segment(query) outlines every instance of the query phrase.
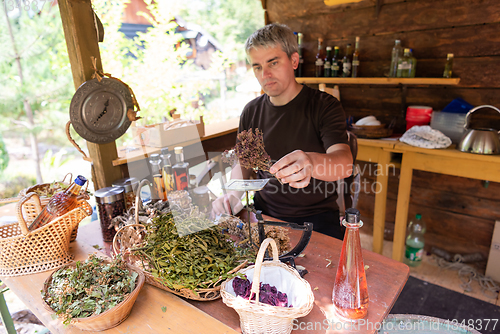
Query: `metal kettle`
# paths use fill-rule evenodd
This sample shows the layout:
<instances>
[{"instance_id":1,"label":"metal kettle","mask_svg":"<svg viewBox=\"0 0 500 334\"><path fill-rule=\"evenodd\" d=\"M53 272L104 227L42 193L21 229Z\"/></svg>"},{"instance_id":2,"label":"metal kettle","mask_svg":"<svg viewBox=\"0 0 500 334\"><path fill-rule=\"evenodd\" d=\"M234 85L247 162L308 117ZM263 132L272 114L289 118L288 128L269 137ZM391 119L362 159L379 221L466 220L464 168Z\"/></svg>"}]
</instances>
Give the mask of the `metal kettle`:
<instances>
[{"instance_id":1,"label":"metal kettle","mask_svg":"<svg viewBox=\"0 0 500 334\"><path fill-rule=\"evenodd\" d=\"M492 155L495 154L500 154L500 142L499 131L492 129L469 129L470 117L476 110L484 108L491 108L500 113L499 109L490 105L483 105L471 109L466 115L464 127L466 131L459 143L457 149L463 152Z\"/></svg>"}]
</instances>

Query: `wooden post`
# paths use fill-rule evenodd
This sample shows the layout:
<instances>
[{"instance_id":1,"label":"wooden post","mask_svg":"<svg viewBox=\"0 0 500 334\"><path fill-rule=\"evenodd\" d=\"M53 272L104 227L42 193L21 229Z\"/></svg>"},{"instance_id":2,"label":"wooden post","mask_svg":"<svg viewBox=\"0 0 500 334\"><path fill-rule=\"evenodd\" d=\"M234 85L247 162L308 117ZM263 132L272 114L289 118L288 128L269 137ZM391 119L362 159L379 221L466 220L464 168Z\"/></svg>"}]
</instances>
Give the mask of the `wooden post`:
<instances>
[{"instance_id":1,"label":"wooden post","mask_svg":"<svg viewBox=\"0 0 500 334\"><path fill-rule=\"evenodd\" d=\"M81 84L90 79L94 71L92 67L91 56L95 57L97 61L97 67L100 71L102 67L98 42L99 36L97 32L95 19L97 19L92 8L91 0L59 0L58 2L71 66L75 89L77 89ZM121 171L119 167L114 167L112 161L118 157L116 146L115 142L104 144L96 144L87 142L90 157L92 160L92 174L95 190L111 185L112 182L122 177Z\"/></svg>"}]
</instances>

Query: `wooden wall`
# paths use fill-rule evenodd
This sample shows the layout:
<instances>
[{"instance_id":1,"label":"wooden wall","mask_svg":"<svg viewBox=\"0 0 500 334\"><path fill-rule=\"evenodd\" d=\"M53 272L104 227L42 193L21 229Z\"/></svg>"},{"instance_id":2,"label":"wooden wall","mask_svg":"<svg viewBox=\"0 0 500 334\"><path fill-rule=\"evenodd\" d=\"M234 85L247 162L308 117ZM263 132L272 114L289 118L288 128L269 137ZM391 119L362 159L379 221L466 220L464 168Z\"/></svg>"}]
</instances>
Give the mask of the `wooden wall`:
<instances>
[{"instance_id":1,"label":"wooden wall","mask_svg":"<svg viewBox=\"0 0 500 334\"><path fill-rule=\"evenodd\" d=\"M441 77L448 52L455 55L453 76L462 78L458 86L407 86L406 105L428 105L439 111L455 98L460 97L473 105L491 104L500 108L500 0L383 0L377 17L375 0L365 0L354 4L330 7L322 0L268 0L263 2L269 21L286 24L295 31L304 33L305 42L305 76L313 76L318 37L324 37L326 45L339 46L342 54L347 43L354 45L355 36L360 36L360 77L382 77L388 74L392 49L395 39L400 39L404 47L412 48L417 61L416 77ZM500 219L500 185L492 183L485 189L481 181L415 171L411 196L410 215L421 212L428 223L428 247L435 245L454 251L470 252L481 251L486 255L490 245L494 221ZM397 117L400 130L404 128L404 106L402 106L402 86L363 86L346 85L340 87L341 101L347 115L353 116L355 120L368 115L374 115L386 123ZM386 224L389 228L394 222L399 169L390 179ZM487 126L500 129L500 117L495 111L483 110L473 120L473 127ZM366 223L370 224L372 219L374 195L367 193L361 195L359 207L362 212ZM366 175L367 182L373 182L373 176Z\"/></svg>"}]
</instances>

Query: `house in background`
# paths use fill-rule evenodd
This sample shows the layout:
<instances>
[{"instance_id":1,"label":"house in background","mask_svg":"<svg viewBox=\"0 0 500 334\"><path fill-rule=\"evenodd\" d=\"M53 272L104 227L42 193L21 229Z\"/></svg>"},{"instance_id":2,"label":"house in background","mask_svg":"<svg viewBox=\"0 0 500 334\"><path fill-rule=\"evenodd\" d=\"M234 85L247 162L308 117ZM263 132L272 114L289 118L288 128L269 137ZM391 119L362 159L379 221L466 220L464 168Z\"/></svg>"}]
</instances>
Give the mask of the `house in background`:
<instances>
[{"instance_id":1,"label":"house in background","mask_svg":"<svg viewBox=\"0 0 500 334\"><path fill-rule=\"evenodd\" d=\"M194 59L194 64L202 69L209 69L211 62L211 55L217 50L222 51L222 47L219 42L199 25L187 22L180 17L176 17L175 20L178 25L175 31L181 34L186 42L190 45L191 53L187 55L188 59ZM131 0L127 5L124 11L120 31L125 34L128 38L133 38L137 36L137 32L146 32L151 25L146 18L137 14L139 12L148 12L147 7L143 0Z\"/></svg>"}]
</instances>

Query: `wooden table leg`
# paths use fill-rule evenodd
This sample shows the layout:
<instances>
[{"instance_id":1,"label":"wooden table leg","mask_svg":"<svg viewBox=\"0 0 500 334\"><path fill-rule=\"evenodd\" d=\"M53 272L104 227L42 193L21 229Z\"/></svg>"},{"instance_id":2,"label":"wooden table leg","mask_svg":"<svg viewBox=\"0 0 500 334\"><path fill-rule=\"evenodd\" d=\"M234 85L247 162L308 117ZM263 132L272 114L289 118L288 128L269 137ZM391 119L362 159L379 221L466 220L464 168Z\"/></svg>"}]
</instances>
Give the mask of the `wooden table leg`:
<instances>
[{"instance_id":1,"label":"wooden table leg","mask_svg":"<svg viewBox=\"0 0 500 334\"><path fill-rule=\"evenodd\" d=\"M373 251L379 254L382 254L383 248L384 231L385 227L386 205L387 197L388 177L390 158L390 151L380 150L379 155L377 168L376 189L374 209L373 243Z\"/></svg>"},{"instance_id":2,"label":"wooden table leg","mask_svg":"<svg viewBox=\"0 0 500 334\"><path fill-rule=\"evenodd\" d=\"M392 258L397 261L402 261L405 244L405 240L409 205L413 170L411 166L412 159L414 159L414 154L407 152L403 156L401 165L401 169L398 192L394 234Z\"/></svg>"}]
</instances>

